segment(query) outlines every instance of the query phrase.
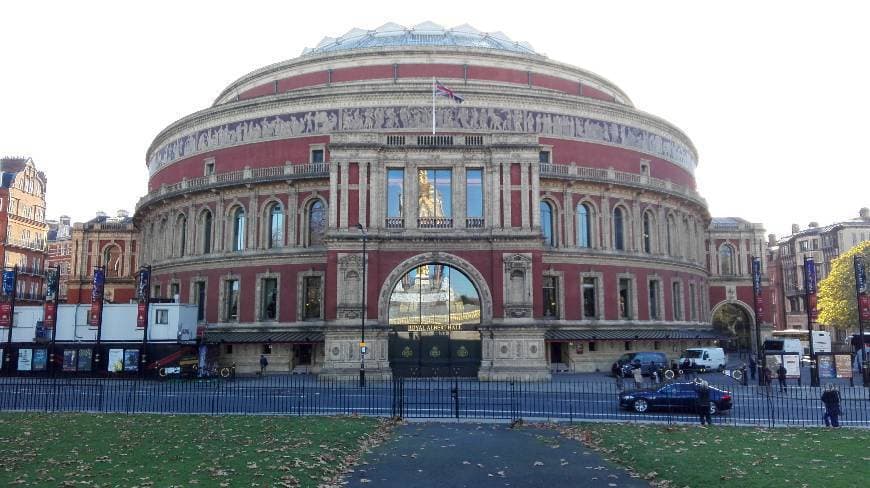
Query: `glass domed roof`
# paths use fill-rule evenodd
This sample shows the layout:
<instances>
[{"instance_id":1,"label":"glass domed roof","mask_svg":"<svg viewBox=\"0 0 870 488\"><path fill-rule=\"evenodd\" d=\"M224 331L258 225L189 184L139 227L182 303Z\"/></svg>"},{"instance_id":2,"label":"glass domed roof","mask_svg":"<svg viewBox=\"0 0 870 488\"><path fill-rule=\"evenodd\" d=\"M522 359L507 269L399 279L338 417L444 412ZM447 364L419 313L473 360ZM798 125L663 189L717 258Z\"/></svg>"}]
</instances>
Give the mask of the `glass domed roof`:
<instances>
[{"instance_id":1,"label":"glass domed roof","mask_svg":"<svg viewBox=\"0 0 870 488\"><path fill-rule=\"evenodd\" d=\"M518 53L538 55L528 43L514 41L501 32L484 33L466 24L448 29L431 22L425 22L412 27L406 27L393 23L387 23L374 30L352 29L339 38L325 37L316 47L303 50L303 56L370 48L384 47L427 46L446 46L469 47L507 51Z\"/></svg>"}]
</instances>

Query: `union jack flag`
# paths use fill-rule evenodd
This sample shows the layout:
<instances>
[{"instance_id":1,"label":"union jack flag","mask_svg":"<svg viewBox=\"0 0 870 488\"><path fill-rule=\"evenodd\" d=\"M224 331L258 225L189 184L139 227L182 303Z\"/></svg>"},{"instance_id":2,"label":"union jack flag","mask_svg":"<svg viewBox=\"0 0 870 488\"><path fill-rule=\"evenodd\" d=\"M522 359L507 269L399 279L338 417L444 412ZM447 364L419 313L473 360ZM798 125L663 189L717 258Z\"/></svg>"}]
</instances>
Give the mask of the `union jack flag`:
<instances>
[{"instance_id":1,"label":"union jack flag","mask_svg":"<svg viewBox=\"0 0 870 488\"><path fill-rule=\"evenodd\" d=\"M458 103L462 103L464 100L464 98L447 87L440 82L436 80L434 86L435 91L436 95L448 97Z\"/></svg>"}]
</instances>

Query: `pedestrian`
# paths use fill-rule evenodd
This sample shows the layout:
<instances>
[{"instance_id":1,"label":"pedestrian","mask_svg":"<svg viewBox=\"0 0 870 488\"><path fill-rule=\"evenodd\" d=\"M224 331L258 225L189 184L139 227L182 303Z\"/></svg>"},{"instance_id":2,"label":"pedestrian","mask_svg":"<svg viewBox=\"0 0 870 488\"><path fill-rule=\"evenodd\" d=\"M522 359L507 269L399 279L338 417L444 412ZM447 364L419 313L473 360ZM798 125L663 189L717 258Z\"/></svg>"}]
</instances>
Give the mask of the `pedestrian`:
<instances>
[{"instance_id":1,"label":"pedestrian","mask_svg":"<svg viewBox=\"0 0 870 488\"><path fill-rule=\"evenodd\" d=\"M611 369L612 373L616 379L616 386L618 391L623 391L623 372L621 367L618 363L614 363Z\"/></svg>"},{"instance_id":2,"label":"pedestrian","mask_svg":"<svg viewBox=\"0 0 870 488\"><path fill-rule=\"evenodd\" d=\"M763 376L763 385L768 387L771 386L772 382L772 377L773 375L771 370L770 367L764 367L762 372Z\"/></svg>"},{"instance_id":3,"label":"pedestrian","mask_svg":"<svg viewBox=\"0 0 870 488\"><path fill-rule=\"evenodd\" d=\"M750 355L749 360L749 362L750 376L753 381L756 379L756 375L757 363L752 355Z\"/></svg>"},{"instance_id":4,"label":"pedestrian","mask_svg":"<svg viewBox=\"0 0 870 488\"><path fill-rule=\"evenodd\" d=\"M680 371L677 363L674 359L671 362L671 370L673 373L674 380L678 378L680 374Z\"/></svg>"},{"instance_id":5,"label":"pedestrian","mask_svg":"<svg viewBox=\"0 0 870 488\"><path fill-rule=\"evenodd\" d=\"M632 370L633 377L635 382L636 388L641 388L643 381L642 370L640 362L636 361Z\"/></svg>"},{"instance_id":6,"label":"pedestrian","mask_svg":"<svg viewBox=\"0 0 870 488\"><path fill-rule=\"evenodd\" d=\"M260 375L264 375L265 373L266 368L268 365L268 361L265 355L261 354L259 362L260 366Z\"/></svg>"},{"instance_id":7,"label":"pedestrian","mask_svg":"<svg viewBox=\"0 0 870 488\"><path fill-rule=\"evenodd\" d=\"M823 419L826 427L839 427L840 403L840 396L836 387L832 384L828 384L821 396L821 400L824 406L825 412Z\"/></svg>"},{"instance_id":8,"label":"pedestrian","mask_svg":"<svg viewBox=\"0 0 870 488\"><path fill-rule=\"evenodd\" d=\"M652 362L650 366L650 370L651 378L653 382L653 384L658 384L660 381L659 368L656 362Z\"/></svg>"},{"instance_id":9,"label":"pedestrian","mask_svg":"<svg viewBox=\"0 0 870 488\"><path fill-rule=\"evenodd\" d=\"M696 404L697 411L702 426L707 425L712 426L712 419L710 411L710 391L708 382L704 380L700 380L695 383L697 395Z\"/></svg>"},{"instance_id":10,"label":"pedestrian","mask_svg":"<svg viewBox=\"0 0 870 488\"><path fill-rule=\"evenodd\" d=\"M782 362L777 370L777 375L779 383L780 388L780 392L786 392L786 376L787 370Z\"/></svg>"}]
</instances>

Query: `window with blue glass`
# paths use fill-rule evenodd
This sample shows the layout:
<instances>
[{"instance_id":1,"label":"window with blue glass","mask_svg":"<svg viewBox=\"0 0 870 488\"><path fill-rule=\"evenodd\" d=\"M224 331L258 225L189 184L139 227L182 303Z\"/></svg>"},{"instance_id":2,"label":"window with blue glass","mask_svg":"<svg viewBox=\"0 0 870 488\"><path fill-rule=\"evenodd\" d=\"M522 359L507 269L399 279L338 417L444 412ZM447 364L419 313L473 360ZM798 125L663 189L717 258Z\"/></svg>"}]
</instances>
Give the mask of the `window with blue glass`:
<instances>
[{"instance_id":1,"label":"window with blue glass","mask_svg":"<svg viewBox=\"0 0 870 488\"><path fill-rule=\"evenodd\" d=\"M588 204L578 204L576 208L577 218L577 245L580 247L591 247L591 209Z\"/></svg>"},{"instance_id":2,"label":"window with blue glass","mask_svg":"<svg viewBox=\"0 0 870 488\"><path fill-rule=\"evenodd\" d=\"M615 250L625 250L624 213L620 207L615 207L613 213L613 219L614 235L613 242Z\"/></svg>"},{"instance_id":3,"label":"window with blue glass","mask_svg":"<svg viewBox=\"0 0 870 488\"><path fill-rule=\"evenodd\" d=\"M546 246L555 247L556 243L555 238L553 214L553 209L550 203L546 201L542 201L540 204L540 209L541 227L544 243Z\"/></svg>"},{"instance_id":4,"label":"window with blue glass","mask_svg":"<svg viewBox=\"0 0 870 488\"><path fill-rule=\"evenodd\" d=\"M404 191L404 170L400 168L398 169L388 169L387 174L387 218L401 218L403 206L402 201Z\"/></svg>"},{"instance_id":5,"label":"window with blue glass","mask_svg":"<svg viewBox=\"0 0 870 488\"><path fill-rule=\"evenodd\" d=\"M472 227L482 227L484 215L483 184L483 169L466 169L466 216L468 220L467 226Z\"/></svg>"},{"instance_id":6,"label":"window with blue glass","mask_svg":"<svg viewBox=\"0 0 870 488\"><path fill-rule=\"evenodd\" d=\"M452 218L452 171L448 169L423 169L418 171L418 218L423 219L437 220L444 219Z\"/></svg>"}]
</instances>

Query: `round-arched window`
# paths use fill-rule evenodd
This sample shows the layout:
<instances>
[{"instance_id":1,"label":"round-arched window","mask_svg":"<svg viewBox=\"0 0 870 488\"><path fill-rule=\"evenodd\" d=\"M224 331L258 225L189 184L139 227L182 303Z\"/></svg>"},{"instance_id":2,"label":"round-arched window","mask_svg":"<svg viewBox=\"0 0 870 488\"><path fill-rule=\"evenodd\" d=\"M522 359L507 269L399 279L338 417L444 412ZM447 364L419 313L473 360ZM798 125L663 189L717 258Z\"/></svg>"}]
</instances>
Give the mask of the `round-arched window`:
<instances>
[{"instance_id":1,"label":"round-arched window","mask_svg":"<svg viewBox=\"0 0 870 488\"><path fill-rule=\"evenodd\" d=\"M625 250L624 214L622 209L619 207L615 207L613 213L613 218L614 236L613 241L615 250Z\"/></svg>"},{"instance_id":2,"label":"round-arched window","mask_svg":"<svg viewBox=\"0 0 870 488\"><path fill-rule=\"evenodd\" d=\"M546 246L555 247L556 245L553 213L553 209L550 203L546 201L541 201L540 206L541 229L542 231L544 243Z\"/></svg>"},{"instance_id":3,"label":"round-arched window","mask_svg":"<svg viewBox=\"0 0 870 488\"><path fill-rule=\"evenodd\" d=\"M233 234L232 251L242 251L245 246L245 212L241 207L237 207L233 214Z\"/></svg>"},{"instance_id":4,"label":"round-arched window","mask_svg":"<svg viewBox=\"0 0 870 488\"><path fill-rule=\"evenodd\" d=\"M323 239L326 227L326 217L325 206L321 200L317 199L309 206L308 223L308 245L310 246L323 244Z\"/></svg>"},{"instance_id":5,"label":"round-arched window","mask_svg":"<svg viewBox=\"0 0 870 488\"><path fill-rule=\"evenodd\" d=\"M449 331L462 330L465 325L479 324L481 320L481 307L480 298L476 288L468 277L457 269L443 264L433 263L415 267L399 279L392 292L389 304L389 322L391 326L407 331Z\"/></svg>"},{"instance_id":6,"label":"round-arched window","mask_svg":"<svg viewBox=\"0 0 870 488\"><path fill-rule=\"evenodd\" d=\"M268 247L271 248L279 247L283 245L283 228L284 226L283 211L280 204L275 203L270 206L268 214L269 218L268 239L267 238Z\"/></svg>"}]
</instances>

